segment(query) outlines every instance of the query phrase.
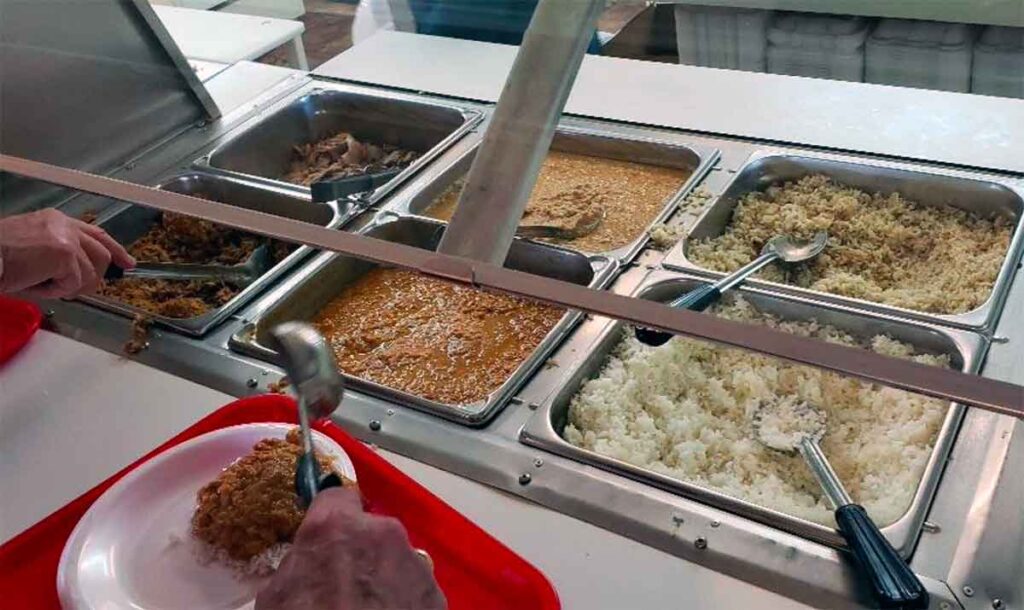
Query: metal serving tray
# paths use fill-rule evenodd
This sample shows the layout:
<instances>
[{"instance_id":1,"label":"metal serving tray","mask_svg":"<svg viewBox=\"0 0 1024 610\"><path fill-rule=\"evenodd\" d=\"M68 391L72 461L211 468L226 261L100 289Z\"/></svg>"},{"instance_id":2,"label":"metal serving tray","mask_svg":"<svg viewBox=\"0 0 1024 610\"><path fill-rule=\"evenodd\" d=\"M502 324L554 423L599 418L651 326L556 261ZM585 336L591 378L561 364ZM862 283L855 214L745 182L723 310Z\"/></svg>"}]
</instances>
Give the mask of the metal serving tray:
<instances>
[{"instance_id":1,"label":"metal serving tray","mask_svg":"<svg viewBox=\"0 0 1024 610\"><path fill-rule=\"evenodd\" d=\"M649 484L825 544L840 547L845 543L833 529L731 497L722 493L655 472L572 445L560 436L567 422L569 403L584 382L598 375L610 352L621 339L624 322L597 319L602 323L586 357L575 362L556 390L541 405L521 431L520 438L524 443ZM862 313L839 305L818 303L795 297L773 295L762 290L742 288L738 292L758 310L789 320L816 320L836 327L859 339L868 339L876 335L885 334L912 345L922 353L949 354L952 367L968 372L977 372L987 347L986 339L974 333L897 320L886 316ZM965 409L962 405L951 405L935 442L935 446L908 511L896 522L882 529L884 535L904 557L909 557L915 545ZM633 294L639 298L667 301L701 284L704 280L663 271L651 273Z\"/></svg>"},{"instance_id":2,"label":"metal serving tray","mask_svg":"<svg viewBox=\"0 0 1024 610\"><path fill-rule=\"evenodd\" d=\"M653 131L646 137L637 137L635 129L625 134L614 127L595 124L587 127L558 127L550 149L557 151L687 170L691 173L675 193L666 199L662 208L640 235L629 244L613 250L597 253L618 260L621 265L630 262L649 241L648 231L652 227L667 220L675 211L681 202L704 177L718 159L718 151L712 148L683 144L659 138L660 133ZM401 214L426 217L425 210L450 186L468 173L478 148L478 143L445 164L443 160L429 169L406 189L394 196L385 209Z\"/></svg>"},{"instance_id":3,"label":"metal serving tray","mask_svg":"<svg viewBox=\"0 0 1024 610\"><path fill-rule=\"evenodd\" d=\"M748 280L749 284L888 314L900 317L980 331L991 328L1000 314L1024 241L1021 225L1024 214L1024 200L1015 188L987 180L970 178L964 172L944 174L902 169L892 165L857 163L809 155L782 155L766 152L755 152L722 194L704 212L681 243L675 246L665 258L664 266L706 276L721 277L725 275L699 266L687 258L688 245L694 241L722 235L731 220L733 210L744 195L756 191L762 191L773 184L800 179L808 175L824 174L843 184L869 192L896 193L920 204L933 206L948 205L984 215L1002 214L1015 219L1015 230L1001 268L988 299L976 310L958 314L934 314L757 279Z\"/></svg>"},{"instance_id":4,"label":"metal serving tray","mask_svg":"<svg viewBox=\"0 0 1024 610\"><path fill-rule=\"evenodd\" d=\"M264 187L258 188L237 180L196 171L191 171L167 178L158 188L188 195L201 196L232 205L332 228L340 226L342 218L335 204L312 203L286 191ZM101 296L81 297L86 302L126 316L142 315L163 325L194 336L201 336L225 319L314 250L306 246L300 246L253 283L246 287L221 307L194 318L178 319L155 315L129 305ZM161 218L161 211L138 206L128 206L102 219L98 224L122 244L132 244Z\"/></svg>"},{"instance_id":5,"label":"metal serving tray","mask_svg":"<svg viewBox=\"0 0 1024 610\"><path fill-rule=\"evenodd\" d=\"M369 203L374 203L418 171L472 128L483 117L480 112L462 107L415 99L405 95L382 92L375 94L347 90L344 86L321 83L315 88L219 145L208 155L197 161L197 165L232 174L257 182L287 189L309 198L310 188L285 181L281 177L289 168L295 146L314 142L342 131L348 131L360 140L381 144L386 143L422 153L420 157L393 179L364 198Z\"/></svg>"},{"instance_id":6,"label":"metal serving tray","mask_svg":"<svg viewBox=\"0 0 1024 610\"><path fill-rule=\"evenodd\" d=\"M347 287L375 267L373 263L333 253L323 253L293 277L269 294L254 309L253 320L230 338L230 349L276 364L278 354L268 346L267 336L271 328L285 321L310 319ZM349 375L344 375L351 387L379 397L423 410L463 424L475 426L483 425L501 409L523 383L581 318L580 312L570 311L565 314L534 351L505 382L484 400L464 405L443 404ZM605 257L588 257L574 252L516 239L512 244L507 261L507 267L602 289L617 271L617 263ZM368 236L432 250L436 249L444 229L443 223L421 219L390 217L361 231Z\"/></svg>"}]
</instances>

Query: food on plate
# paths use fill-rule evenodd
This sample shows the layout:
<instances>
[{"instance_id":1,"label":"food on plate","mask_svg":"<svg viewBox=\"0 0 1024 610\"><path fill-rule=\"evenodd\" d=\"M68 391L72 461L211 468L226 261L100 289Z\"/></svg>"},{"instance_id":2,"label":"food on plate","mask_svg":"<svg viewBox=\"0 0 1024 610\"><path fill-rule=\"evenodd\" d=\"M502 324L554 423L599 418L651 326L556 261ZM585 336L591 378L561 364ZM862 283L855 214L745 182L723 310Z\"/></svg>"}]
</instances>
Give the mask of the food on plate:
<instances>
[{"instance_id":1,"label":"food on plate","mask_svg":"<svg viewBox=\"0 0 1024 610\"><path fill-rule=\"evenodd\" d=\"M341 370L345 373L431 400L448 404L464 404L482 400L503 384L538 345L564 314L563 310L514 297L465 287L398 269L376 268L348 287L314 317L313 323L332 347Z\"/></svg>"},{"instance_id":2,"label":"food on plate","mask_svg":"<svg viewBox=\"0 0 1024 610\"><path fill-rule=\"evenodd\" d=\"M564 438L574 445L668 476L810 521L834 525L832 513L815 480L799 456L785 455L762 446L754 434L751 421L759 401L778 396L809 402L824 411L828 424L821 446L850 494L883 527L904 515L916 491L949 406L946 402L745 351L677 337L657 349L643 345L628 327L596 377L585 382L571 401ZM866 348L881 354L948 368L948 357L917 353L913 347L881 334L863 342L831 326L813 322L784 321L758 311L740 297L729 297L712 311L720 317L841 344Z\"/></svg>"},{"instance_id":3,"label":"food on plate","mask_svg":"<svg viewBox=\"0 0 1024 610\"><path fill-rule=\"evenodd\" d=\"M409 165L419 157L420 153L401 149L388 144L374 144L357 140L352 134L342 131L332 136L313 142L295 146L290 167L283 177L286 181L307 186L322 180L335 179L382 172L389 169L402 168Z\"/></svg>"},{"instance_id":4,"label":"food on plate","mask_svg":"<svg viewBox=\"0 0 1024 610\"><path fill-rule=\"evenodd\" d=\"M173 213L163 213L159 221L126 249L139 262L235 265L245 263L256 248L267 240L258 236L203 220ZM212 280L189 280L185 281L126 277L105 282L99 291L100 295L164 317L180 319L197 317L225 304L242 290L238 287L224 282ZM286 257L296 247L290 244L271 241L271 259L276 262Z\"/></svg>"},{"instance_id":5,"label":"food on plate","mask_svg":"<svg viewBox=\"0 0 1024 610\"><path fill-rule=\"evenodd\" d=\"M541 240L587 252L604 252L626 246L639 237L664 207L668 199L679 190L691 173L687 170L553 151L546 158L522 220L521 225L550 225L569 228L596 214L604 217L594 232L569 240L545 239ZM459 179L425 210L426 215L441 220L450 220L455 210L464 182Z\"/></svg>"},{"instance_id":6,"label":"food on plate","mask_svg":"<svg viewBox=\"0 0 1024 610\"><path fill-rule=\"evenodd\" d=\"M263 574L273 569L286 550L305 514L295 490L296 461L302 455L299 430L295 428L283 439L267 438L256 443L251 452L231 464L214 480L198 491L196 508L191 521L191 530L194 537L207 545L216 559L243 566L248 573ZM333 470L333 463L321 451L317 455L323 473ZM342 477L345 486L354 486L354 482Z\"/></svg>"},{"instance_id":7,"label":"food on plate","mask_svg":"<svg viewBox=\"0 0 1024 610\"><path fill-rule=\"evenodd\" d=\"M688 257L698 265L721 272L731 272L757 256L766 242L774 235L786 234L809 238L818 231L828 231L829 247L819 256L790 273L780 265L770 266L759 274L764 279L930 313L953 314L974 310L988 299L1009 246L1013 221L1005 216L987 218L950 206L938 207L917 204L895 193L889 195L873 194L838 184L825 176L817 175L769 187L765 192L748 193L738 203L724 234L689 244Z\"/></svg>"}]
</instances>

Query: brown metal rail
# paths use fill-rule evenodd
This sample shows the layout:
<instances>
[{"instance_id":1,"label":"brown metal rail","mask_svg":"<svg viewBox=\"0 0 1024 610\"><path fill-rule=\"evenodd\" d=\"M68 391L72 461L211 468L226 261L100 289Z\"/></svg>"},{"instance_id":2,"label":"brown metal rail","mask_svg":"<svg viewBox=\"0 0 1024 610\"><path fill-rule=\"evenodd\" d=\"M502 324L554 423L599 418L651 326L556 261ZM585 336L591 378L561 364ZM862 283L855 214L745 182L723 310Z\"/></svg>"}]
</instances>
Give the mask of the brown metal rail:
<instances>
[{"instance_id":1,"label":"brown metal rail","mask_svg":"<svg viewBox=\"0 0 1024 610\"><path fill-rule=\"evenodd\" d=\"M1017 385L884 356L863 349L841 346L775 331L768 328L737 323L694 312L670 308L662 304L584 288L573 284L506 269L498 266L329 229L289 219L7 155L0 155L0 170L46 182L165 211L185 214L271 237L346 254L379 263L407 268L424 274L614 318L660 330L758 352L914 392L981 408L1024 419L1024 387Z\"/></svg>"}]
</instances>

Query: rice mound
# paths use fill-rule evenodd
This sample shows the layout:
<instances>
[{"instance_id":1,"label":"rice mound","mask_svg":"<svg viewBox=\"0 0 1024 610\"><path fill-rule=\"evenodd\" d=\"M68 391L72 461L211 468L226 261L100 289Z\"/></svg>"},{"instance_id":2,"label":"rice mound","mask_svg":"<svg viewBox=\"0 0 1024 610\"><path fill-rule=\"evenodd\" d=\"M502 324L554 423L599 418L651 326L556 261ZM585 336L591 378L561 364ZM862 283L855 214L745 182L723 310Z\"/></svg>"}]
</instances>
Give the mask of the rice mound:
<instances>
[{"instance_id":1,"label":"rice mound","mask_svg":"<svg viewBox=\"0 0 1024 610\"><path fill-rule=\"evenodd\" d=\"M788 234L807 239L819 231L828 231L830 242L823 254L789 272L779 264L767 267L758 278L929 313L952 314L974 310L988 299L1011 241L1012 221L1006 217L983 218L952 206L939 207L920 205L902 198L899 194L872 194L838 184L819 174L745 195L736 207L724 234L689 244L687 255L697 265L721 272L731 272L755 258L773 235Z\"/></svg>"},{"instance_id":2,"label":"rice mound","mask_svg":"<svg viewBox=\"0 0 1024 610\"><path fill-rule=\"evenodd\" d=\"M623 337L610 354L598 376L584 383L571 402L564 439L579 447L803 519L834 526L832 512L802 458L767 449L756 440L750 420L759 401L772 396L792 396L815 405L826 413L828 425L821 446L852 497L883 527L905 514L916 490L949 405L945 402L744 351L676 337L656 349L638 342L630 327L624 327ZM778 330L840 344L864 347L885 355L948 368L949 357L915 353L913 347L880 334L865 345L836 328L814 322L785 321L761 313L739 297L712 310L718 317L772 327Z\"/></svg>"}]
</instances>

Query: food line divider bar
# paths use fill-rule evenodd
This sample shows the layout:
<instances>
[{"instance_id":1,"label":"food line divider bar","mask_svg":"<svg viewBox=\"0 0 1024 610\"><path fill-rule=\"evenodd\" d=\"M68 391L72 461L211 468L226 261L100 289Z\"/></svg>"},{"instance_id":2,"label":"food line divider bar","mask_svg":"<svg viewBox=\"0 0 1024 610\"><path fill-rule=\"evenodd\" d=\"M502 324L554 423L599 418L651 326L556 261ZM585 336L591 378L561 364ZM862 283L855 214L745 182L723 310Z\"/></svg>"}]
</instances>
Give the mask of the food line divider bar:
<instances>
[{"instance_id":1,"label":"food line divider bar","mask_svg":"<svg viewBox=\"0 0 1024 610\"><path fill-rule=\"evenodd\" d=\"M767 329L716 319L693 312L673 309L664 305L599 291L449 255L432 253L410 246L389 243L358 235L343 233L295 221L43 163L0 154L0 170L43 181L154 208L199 217L244 230L410 269L437 277L614 318L668 332L755 351L930 396L949 400L1024 419L1024 387L869 353L860 349L835 345Z\"/></svg>"}]
</instances>

